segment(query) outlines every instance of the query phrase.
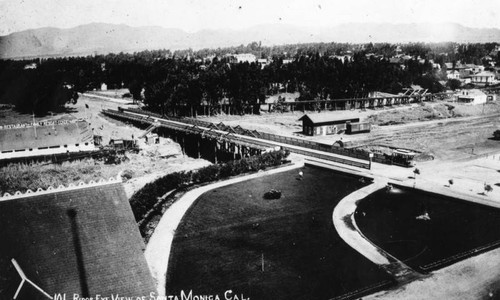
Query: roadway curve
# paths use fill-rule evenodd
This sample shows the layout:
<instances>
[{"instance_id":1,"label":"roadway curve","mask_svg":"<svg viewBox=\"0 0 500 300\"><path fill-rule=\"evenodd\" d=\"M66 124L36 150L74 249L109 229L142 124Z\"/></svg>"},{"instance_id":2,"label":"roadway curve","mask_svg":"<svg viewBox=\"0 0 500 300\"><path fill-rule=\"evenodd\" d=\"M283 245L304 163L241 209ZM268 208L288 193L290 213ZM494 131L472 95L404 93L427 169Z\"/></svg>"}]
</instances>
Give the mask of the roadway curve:
<instances>
[{"instance_id":1,"label":"roadway curve","mask_svg":"<svg viewBox=\"0 0 500 300\"><path fill-rule=\"evenodd\" d=\"M361 232L356 223L354 217L357 207L357 203L362 199L366 197L370 194L385 187L386 183L376 179L375 183L369 185L350 194L341 200L334 209L332 217L335 228L342 239L354 249L374 263L388 272L399 282L406 282L424 276L418 273L405 264L382 249L373 243Z\"/></svg>"}]
</instances>

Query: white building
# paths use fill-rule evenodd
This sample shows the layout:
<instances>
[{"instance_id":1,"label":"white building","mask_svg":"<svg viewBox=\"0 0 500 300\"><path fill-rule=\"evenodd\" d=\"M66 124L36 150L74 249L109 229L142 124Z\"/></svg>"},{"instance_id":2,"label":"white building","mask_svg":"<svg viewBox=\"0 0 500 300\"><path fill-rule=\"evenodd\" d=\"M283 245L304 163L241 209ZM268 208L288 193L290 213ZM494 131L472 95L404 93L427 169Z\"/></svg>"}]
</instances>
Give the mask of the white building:
<instances>
[{"instance_id":1,"label":"white building","mask_svg":"<svg viewBox=\"0 0 500 300\"><path fill-rule=\"evenodd\" d=\"M477 74L475 74L471 76L472 80L472 83L477 84L484 84L482 85L490 84L494 83L495 79L495 75L494 73L485 71L486 72L481 72Z\"/></svg>"},{"instance_id":2,"label":"white building","mask_svg":"<svg viewBox=\"0 0 500 300\"><path fill-rule=\"evenodd\" d=\"M237 63L248 62L248 63L252 63L257 61L257 59L255 55L250 53L246 53L242 54L237 54L233 56L236 58Z\"/></svg>"},{"instance_id":3,"label":"white building","mask_svg":"<svg viewBox=\"0 0 500 300\"><path fill-rule=\"evenodd\" d=\"M473 89L471 90L465 90L461 91L459 95L458 94L457 102L474 105L477 104L483 104L487 102L487 95L483 92L477 89Z\"/></svg>"},{"instance_id":4,"label":"white building","mask_svg":"<svg viewBox=\"0 0 500 300\"><path fill-rule=\"evenodd\" d=\"M93 151L97 150L94 144L94 137L91 129L86 121L76 121L70 122L41 122L33 124L25 124L5 125L0 128L0 160L27 157L59 154L84 151Z\"/></svg>"},{"instance_id":5,"label":"white building","mask_svg":"<svg viewBox=\"0 0 500 300\"><path fill-rule=\"evenodd\" d=\"M447 73L447 78L450 79L458 79L456 80L460 79L460 72L456 70L448 70L446 71Z\"/></svg>"}]
</instances>

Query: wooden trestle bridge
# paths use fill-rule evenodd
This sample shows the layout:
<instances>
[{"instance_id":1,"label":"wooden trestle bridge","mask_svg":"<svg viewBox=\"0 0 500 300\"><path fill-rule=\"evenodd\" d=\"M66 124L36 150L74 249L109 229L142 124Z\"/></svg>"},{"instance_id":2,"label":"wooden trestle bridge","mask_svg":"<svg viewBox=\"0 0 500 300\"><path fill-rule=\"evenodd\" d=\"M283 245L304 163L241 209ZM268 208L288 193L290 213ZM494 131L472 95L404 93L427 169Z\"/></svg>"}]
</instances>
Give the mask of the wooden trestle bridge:
<instances>
[{"instance_id":1,"label":"wooden trestle bridge","mask_svg":"<svg viewBox=\"0 0 500 300\"><path fill-rule=\"evenodd\" d=\"M194 157L201 157L214 162L237 159L276 149L281 149L306 156L370 170L371 164L369 155L366 151L351 149L345 149L301 139L248 130L239 126L233 127L221 123L217 124L191 119L180 119L167 117L144 111L133 109L121 109L117 110L103 110L104 114L110 117L126 121L145 128L156 123L158 134L170 137L180 144L187 155Z\"/></svg>"}]
</instances>

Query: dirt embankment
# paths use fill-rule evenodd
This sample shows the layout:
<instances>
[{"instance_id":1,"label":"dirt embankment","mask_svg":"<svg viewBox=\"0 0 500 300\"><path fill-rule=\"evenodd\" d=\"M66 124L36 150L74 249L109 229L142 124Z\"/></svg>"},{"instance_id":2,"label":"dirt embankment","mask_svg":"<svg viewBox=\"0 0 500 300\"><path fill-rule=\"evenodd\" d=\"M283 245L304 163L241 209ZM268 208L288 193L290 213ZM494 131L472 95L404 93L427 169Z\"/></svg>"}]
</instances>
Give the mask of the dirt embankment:
<instances>
[{"instance_id":1,"label":"dirt embankment","mask_svg":"<svg viewBox=\"0 0 500 300\"><path fill-rule=\"evenodd\" d=\"M410 107L407 109L391 110L370 115L367 119L370 123L380 126L402 124L406 124L416 122L443 119L476 116L483 114L492 114L500 112L500 105L494 102L481 105L468 105L453 103L432 103L428 104L424 103L422 105L415 107Z\"/></svg>"}]
</instances>

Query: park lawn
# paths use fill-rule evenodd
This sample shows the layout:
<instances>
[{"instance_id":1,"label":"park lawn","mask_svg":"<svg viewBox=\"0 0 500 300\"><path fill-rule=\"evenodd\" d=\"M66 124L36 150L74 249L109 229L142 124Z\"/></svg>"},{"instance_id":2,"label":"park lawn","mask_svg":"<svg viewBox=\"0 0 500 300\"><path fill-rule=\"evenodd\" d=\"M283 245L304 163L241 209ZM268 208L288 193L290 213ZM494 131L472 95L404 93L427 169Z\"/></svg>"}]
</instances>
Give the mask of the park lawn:
<instances>
[{"instance_id":1,"label":"park lawn","mask_svg":"<svg viewBox=\"0 0 500 300\"><path fill-rule=\"evenodd\" d=\"M235 293L254 299L329 299L382 283L390 284L392 278L347 245L336 233L332 220L333 209L342 198L365 185L356 178L313 167L308 167L304 170L304 180L297 180L298 170L266 176L210 191L201 196L186 214L178 228L174 239L167 278L167 295L178 295L181 290L188 291L193 290L193 294L216 294L223 296L224 291L231 289ZM282 190L282 198L278 200L265 200L262 195L271 189Z\"/></svg>"},{"instance_id":2,"label":"park lawn","mask_svg":"<svg viewBox=\"0 0 500 300\"><path fill-rule=\"evenodd\" d=\"M422 272L428 272L451 264L465 258L499 246L500 242L500 209L486 206L431 193L396 188L389 192L382 190L378 191L361 200L356 211L356 222L360 229L366 237L385 250L411 267ZM429 220L421 219L426 212Z\"/></svg>"}]
</instances>

